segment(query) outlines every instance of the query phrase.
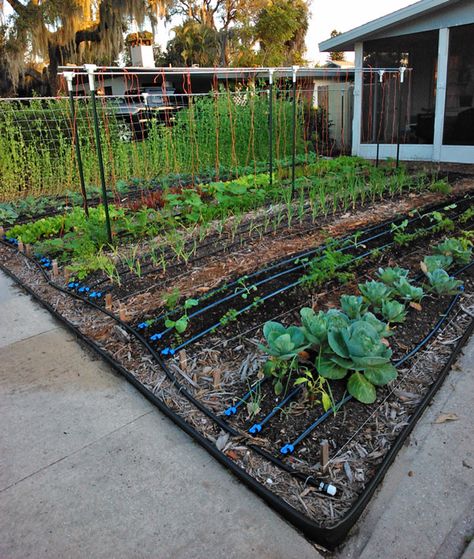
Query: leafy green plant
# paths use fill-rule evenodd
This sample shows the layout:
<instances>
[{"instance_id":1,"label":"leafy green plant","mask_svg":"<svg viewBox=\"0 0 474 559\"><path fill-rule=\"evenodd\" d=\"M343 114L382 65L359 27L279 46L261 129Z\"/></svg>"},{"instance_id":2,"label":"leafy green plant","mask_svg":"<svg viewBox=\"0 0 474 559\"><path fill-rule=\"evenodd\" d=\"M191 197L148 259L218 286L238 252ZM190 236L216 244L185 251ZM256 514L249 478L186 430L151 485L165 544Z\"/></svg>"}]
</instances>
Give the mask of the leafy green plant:
<instances>
[{"instance_id":1,"label":"leafy green plant","mask_svg":"<svg viewBox=\"0 0 474 559\"><path fill-rule=\"evenodd\" d=\"M390 299L392 295L393 290L384 283L372 280L358 286L364 298L374 309L377 313L379 311L382 305L383 301Z\"/></svg>"},{"instance_id":2,"label":"leafy green plant","mask_svg":"<svg viewBox=\"0 0 474 559\"><path fill-rule=\"evenodd\" d=\"M346 295L342 295L340 299L341 307L342 311L351 319L360 319L367 310L367 305L364 300L363 296Z\"/></svg>"},{"instance_id":3,"label":"leafy green plant","mask_svg":"<svg viewBox=\"0 0 474 559\"><path fill-rule=\"evenodd\" d=\"M165 324L166 328L174 328L178 334L184 333L187 328L189 324L188 312L187 311L193 307L198 305L200 303L195 299L187 299L184 303L183 307L184 311L184 314L176 320L173 320L169 318L165 320Z\"/></svg>"},{"instance_id":4,"label":"leafy green plant","mask_svg":"<svg viewBox=\"0 0 474 559\"><path fill-rule=\"evenodd\" d=\"M392 335L394 333L390 329L388 325L384 322L378 319L372 312L367 312L362 316L361 321L367 322L369 324L377 331L381 338L386 338Z\"/></svg>"},{"instance_id":5,"label":"leafy green plant","mask_svg":"<svg viewBox=\"0 0 474 559\"><path fill-rule=\"evenodd\" d=\"M239 312L235 309L229 309L219 320L220 324L224 326L237 319L238 313Z\"/></svg>"},{"instance_id":6,"label":"leafy green plant","mask_svg":"<svg viewBox=\"0 0 474 559\"><path fill-rule=\"evenodd\" d=\"M396 283L399 279L408 277L408 270L403 268L397 267L387 267L385 268L379 268L377 274L380 281L391 287Z\"/></svg>"},{"instance_id":7,"label":"leafy green plant","mask_svg":"<svg viewBox=\"0 0 474 559\"><path fill-rule=\"evenodd\" d=\"M295 326L285 327L279 323L270 321L265 323L263 330L264 336L268 345L266 346L260 344L259 348L270 355L280 360L287 361L293 359L308 347L308 344L302 329Z\"/></svg>"},{"instance_id":8,"label":"leafy green plant","mask_svg":"<svg viewBox=\"0 0 474 559\"><path fill-rule=\"evenodd\" d=\"M180 290L178 288L174 288L170 293L166 293L163 297L163 301L165 305L169 310L173 310L176 306L181 296Z\"/></svg>"},{"instance_id":9,"label":"leafy green plant","mask_svg":"<svg viewBox=\"0 0 474 559\"><path fill-rule=\"evenodd\" d=\"M252 292L257 291L257 287L254 285L247 286L246 281L248 278L248 276L243 276L237 280L237 284L240 286L234 291L236 292L240 290L242 291L241 296L243 300L247 299Z\"/></svg>"},{"instance_id":10,"label":"leafy green plant","mask_svg":"<svg viewBox=\"0 0 474 559\"><path fill-rule=\"evenodd\" d=\"M463 285L463 282L452 277L443 269L437 269L432 272L427 272L427 276L430 286L430 290L438 295L451 295L455 294L459 291L459 287Z\"/></svg>"},{"instance_id":11,"label":"leafy green plant","mask_svg":"<svg viewBox=\"0 0 474 559\"><path fill-rule=\"evenodd\" d=\"M394 284L394 288L396 293L398 297L405 301L409 301L420 302L424 295L424 291L422 287L417 287L413 285L406 278L402 278Z\"/></svg>"},{"instance_id":12,"label":"leafy green plant","mask_svg":"<svg viewBox=\"0 0 474 559\"><path fill-rule=\"evenodd\" d=\"M421 267L424 273L430 273L438 269L442 269L446 270L450 267L453 261L452 256L446 256L441 254L437 254L439 255L426 256L421 264Z\"/></svg>"},{"instance_id":13,"label":"leafy green plant","mask_svg":"<svg viewBox=\"0 0 474 559\"><path fill-rule=\"evenodd\" d=\"M465 239L450 238L434 247L434 253L452 257L456 261L463 264L469 263L472 257L472 250L471 243Z\"/></svg>"},{"instance_id":14,"label":"leafy green plant","mask_svg":"<svg viewBox=\"0 0 474 559\"><path fill-rule=\"evenodd\" d=\"M449 183L445 180L438 180L431 183L430 188L431 192L437 192L446 195L452 192L452 188Z\"/></svg>"},{"instance_id":15,"label":"leafy green plant","mask_svg":"<svg viewBox=\"0 0 474 559\"><path fill-rule=\"evenodd\" d=\"M405 321L407 313L403 304L397 301L391 301L387 300L382 302L381 313L382 317L389 323L401 323Z\"/></svg>"},{"instance_id":16,"label":"leafy green plant","mask_svg":"<svg viewBox=\"0 0 474 559\"><path fill-rule=\"evenodd\" d=\"M323 346L327 340L328 323L326 314L322 311L315 313L313 309L305 307L300 310L300 314L302 322L302 331L307 341L314 347Z\"/></svg>"},{"instance_id":17,"label":"leafy green plant","mask_svg":"<svg viewBox=\"0 0 474 559\"><path fill-rule=\"evenodd\" d=\"M364 321L355 321L348 327L341 329L331 329L328 334L328 342L333 354L325 358L321 357L317 359L316 366L320 376L331 379L343 379L349 371L353 371L348 380L347 389L352 396L363 403L369 404L374 402L376 398L376 391L375 386L383 386L398 376L396 370L390 362L392 351L382 342L379 334L371 325Z\"/></svg>"},{"instance_id":18,"label":"leafy green plant","mask_svg":"<svg viewBox=\"0 0 474 559\"><path fill-rule=\"evenodd\" d=\"M263 370L265 375L273 378L274 389L276 395L281 394L288 383L292 374L297 368L298 355L308 347L303 331L294 325L286 328L280 323L270 321L264 325L263 332L268 345L266 346L259 344L259 348L273 357L265 363Z\"/></svg>"},{"instance_id":19,"label":"leafy green plant","mask_svg":"<svg viewBox=\"0 0 474 559\"><path fill-rule=\"evenodd\" d=\"M321 403L324 411L327 411L332 408L335 409L336 405L331 390L330 385L326 379L306 367L305 367L298 371L298 376L295 381L294 386L304 386L308 394L310 402L313 405Z\"/></svg>"}]
</instances>

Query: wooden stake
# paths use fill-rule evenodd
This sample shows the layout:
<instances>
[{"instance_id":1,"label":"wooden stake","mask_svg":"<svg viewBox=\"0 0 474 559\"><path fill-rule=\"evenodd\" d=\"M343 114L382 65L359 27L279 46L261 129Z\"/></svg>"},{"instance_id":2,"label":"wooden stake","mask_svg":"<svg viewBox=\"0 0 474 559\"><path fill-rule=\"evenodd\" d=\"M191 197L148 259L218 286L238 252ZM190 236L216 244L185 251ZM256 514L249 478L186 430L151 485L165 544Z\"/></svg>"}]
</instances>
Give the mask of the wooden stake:
<instances>
[{"instance_id":1,"label":"wooden stake","mask_svg":"<svg viewBox=\"0 0 474 559\"><path fill-rule=\"evenodd\" d=\"M113 306L112 301L112 295L111 293L107 293L105 297L105 306L106 310L111 311L112 311Z\"/></svg>"},{"instance_id":2,"label":"wooden stake","mask_svg":"<svg viewBox=\"0 0 474 559\"><path fill-rule=\"evenodd\" d=\"M18 248L19 252L24 253L25 248L23 242L20 240L18 243Z\"/></svg>"},{"instance_id":3,"label":"wooden stake","mask_svg":"<svg viewBox=\"0 0 474 559\"><path fill-rule=\"evenodd\" d=\"M5 236L5 231L3 226L0 226L0 236L3 240L4 234Z\"/></svg>"},{"instance_id":4,"label":"wooden stake","mask_svg":"<svg viewBox=\"0 0 474 559\"><path fill-rule=\"evenodd\" d=\"M218 369L214 369L212 375L213 373L213 385L216 389L220 388L221 382L221 371Z\"/></svg>"},{"instance_id":5,"label":"wooden stake","mask_svg":"<svg viewBox=\"0 0 474 559\"><path fill-rule=\"evenodd\" d=\"M65 268L64 273L64 279L65 283L69 283L70 275L71 273L69 269L67 268Z\"/></svg>"},{"instance_id":6,"label":"wooden stake","mask_svg":"<svg viewBox=\"0 0 474 559\"><path fill-rule=\"evenodd\" d=\"M52 261L52 271L53 277L57 278L59 276L59 272L58 263L56 259Z\"/></svg>"},{"instance_id":7,"label":"wooden stake","mask_svg":"<svg viewBox=\"0 0 474 559\"><path fill-rule=\"evenodd\" d=\"M119 310L119 317L122 322L127 322L128 320L127 314L126 313L126 309L124 306L120 305Z\"/></svg>"},{"instance_id":8,"label":"wooden stake","mask_svg":"<svg viewBox=\"0 0 474 559\"><path fill-rule=\"evenodd\" d=\"M30 257L31 257L32 253L32 248L30 244L26 244L25 247L25 254Z\"/></svg>"},{"instance_id":9,"label":"wooden stake","mask_svg":"<svg viewBox=\"0 0 474 559\"><path fill-rule=\"evenodd\" d=\"M329 445L328 440L322 440L320 444L320 461L323 473L325 473L327 470L329 459Z\"/></svg>"}]
</instances>

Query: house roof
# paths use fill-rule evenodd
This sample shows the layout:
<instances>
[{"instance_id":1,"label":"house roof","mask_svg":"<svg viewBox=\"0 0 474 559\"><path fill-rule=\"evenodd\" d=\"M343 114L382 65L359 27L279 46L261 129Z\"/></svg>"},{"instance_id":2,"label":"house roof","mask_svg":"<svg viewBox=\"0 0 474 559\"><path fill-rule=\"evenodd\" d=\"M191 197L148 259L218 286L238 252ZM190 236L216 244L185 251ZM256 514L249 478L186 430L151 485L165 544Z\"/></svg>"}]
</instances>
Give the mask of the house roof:
<instances>
[{"instance_id":1,"label":"house roof","mask_svg":"<svg viewBox=\"0 0 474 559\"><path fill-rule=\"evenodd\" d=\"M459 0L422 0L406 7L374 20L334 37L320 43L319 48L320 52L337 50L342 51L347 51L354 50L354 46L355 42L366 40L373 35L389 29L395 26L399 26L408 21L421 16L425 16L431 13L459 2Z\"/></svg>"}]
</instances>

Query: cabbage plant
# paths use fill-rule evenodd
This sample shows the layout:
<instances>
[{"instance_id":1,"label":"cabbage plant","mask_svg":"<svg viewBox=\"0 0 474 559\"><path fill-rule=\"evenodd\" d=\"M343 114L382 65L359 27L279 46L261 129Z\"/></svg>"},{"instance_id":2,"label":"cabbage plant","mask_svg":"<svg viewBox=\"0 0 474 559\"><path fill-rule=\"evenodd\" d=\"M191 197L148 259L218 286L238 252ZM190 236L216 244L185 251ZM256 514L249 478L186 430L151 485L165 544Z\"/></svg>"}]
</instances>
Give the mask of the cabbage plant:
<instances>
[{"instance_id":1,"label":"cabbage plant","mask_svg":"<svg viewBox=\"0 0 474 559\"><path fill-rule=\"evenodd\" d=\"M313 346L322 346L326 344L327 340L328 321L326 314L322 311L315 313L312 308L305 307L300 310L300 314L302 321L302 330L307 341Z\"/></svg>"},{"instance_id":2,"label":"cabbage plant","mask_svg":"<svg viewBox=\"0 0 474 559\"><path fill-rule=\"evenodd\" d=\"M342 295L340 299L341 308L344 313L352 320L356 319L360 319L363 314L367 311L367 305L364 301L363 296L346 295Z\"/></svg>"},{"instance_id":3,"label":"cabbage plant","mask_svg":"<svg viewBox=\"0 0 474 559\"><path fill-rule=\"evenodd\" d=\"M364 284L359 284L359 288L364 298L374 309L377 313L380 309L383 301L391 298L392 294L392 289L383 283L373 280L367 282Z\"/></svg>"},{"instance_id":4,"label":"cabbage plant","mask_svg":"<svg viewBox=\"0 0 474 559\"><path fill-rule=\"evenodd\" d=\"M382 304L381 313L382 317L389 323L401 323L405 321L407 313L403 304L397 301L384 301Z\"/></svg>"},{"instance_id":5,"label":"cabbage plant","mask_svg":"<svg viewBox=\"0 0 474 559\"><path fill-rule=\"evenodd\" d=\"M422 263L422 270L426 273L430 273L437 269L442 269L446 270L450 267L453 261L452 256L447 256L440 254L425 257Z\"/></svg>"},{"instance_id":6,"label":"cabbage plant","mask_svg":"<svg viewBox=\"0 0 474 559\"><path fill-rule=\"evenodd\" d=\"M316 361L317 370L321 376L331 379L342 379L352 370L347 386L349 393L360 402L368 404L373 403L376 398L376 386L383 386L397 377L396 369L390 362L392 352L382 341L378 332L367 321L354 321L350 326L340 329L330 329L328 333L328 343L332 352L323 357L319 357Z\"/></svg>"},{"instance_id":7,"label":"cabbage plant","mask_svg":"<svg viewBox=\"0 0 474 559\"><path fill-rule=\"evenodd\" d=\"M389 267L385 268L379 268L377 274L380 281L389 286L392 286L398 281L402 278L407 278L409 271L406 269L398 267Z\"/></svg>"},{"instance_id":8,"label":"cabbage plant","mask_svg":"<svg viewBox=\"0 0 474 559\"><path fill-rule=\"evenodd\" d=\"M381 338L386 338L392 335L394 333L390 329L388 325L384 322L380 320L371 312L367 312L362 316L361 320L368 323L377 331Z\"/></svg>"},{"instance_id":9,"label":"cabbage plant","mask_svg":"<svg viewBox=\"0 0 474 559\"><path fill-rule=\"evenodd\" d=\"M417 287L412 285L407 279L403 278L394 284L394 288L398 297L405 301L411 301L420 302L424 295L424 291L422 287Z\"/></svg>"},{"instance_id":10,"label":"cabbage plant","mask_svg":"<svg viewBox=\"0 0 474 559\"><path fill-rule=\"evenodd\" d=\"M286 361L295 357L301 352L305 350L309 345L306 341L305 336L301 328L294 326L290 326L286 328L280 323L269 321L263 326L263 333L268 345L266 346L259 344L259 348L270 355L281 360Z\"/></svg>"},{"instance_id":11,"label":"cabbage plant","mask_svg":"<svg viewBox=\"0 0 474 559\"><path fill-rule=\"evenodd\" d=\"M430 285L430 290L438 295L451 295L456 294L459 290L460 286L462 286L463 282L452 277L444 270L440 269L437 269L432 272L429 272L426 274Z\"/></svg>"},{"instance_id":12,"label":"cabbage plant","mask_svg":"<svg viewBox=\"0 0 474 559\"><path fill-rule=\"evenodd\" d=\"M450 238L439 244L434 248L434 252L446 256L450 256L456 261L460 263L465 264L469 263L472 257L472 249L468 240L454 238Z\"/></svg>"}]
</instances>

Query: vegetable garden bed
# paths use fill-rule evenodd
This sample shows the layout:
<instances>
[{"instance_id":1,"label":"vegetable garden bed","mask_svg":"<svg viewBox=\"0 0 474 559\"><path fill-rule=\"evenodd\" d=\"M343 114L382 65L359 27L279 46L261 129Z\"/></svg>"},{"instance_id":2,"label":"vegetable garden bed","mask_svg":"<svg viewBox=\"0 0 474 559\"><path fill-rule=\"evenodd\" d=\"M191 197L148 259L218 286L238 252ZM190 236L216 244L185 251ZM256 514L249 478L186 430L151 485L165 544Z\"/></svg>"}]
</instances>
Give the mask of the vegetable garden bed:
<instances>
[{"instance_id":1,"label":"vegetable garden bed","mask_svg":"<svg viewBox=\"0 0 474 559\"><path fill-rule=\"evenodd\" d=\"M0 265L141 390L152 401L246 483L310 537L329 548L340 543L361 512L399 448L448 371L456 353L471 333L474 284L471 243L474 218L471 181L462 181L449 193L430 192L394 193L393 198L375 203L359 198L347 206L343 202L316 218L310 203L284 205L286 218L275 224L282 207L253 208L241 214L236 228L232 218L221 228L213 221L203 236L197 225L186 231L186 241L198 247L187 260L169 251L163 268L149 256L156 238L135 246L144 273L136 274L120 260L117 282L98 269L81 278L64 277L65 265L53 273L50 257L22 255L8 230L0 248ZM321 441L328 441L329 459L321 458Z\"/></svg>"}]
</instances>

